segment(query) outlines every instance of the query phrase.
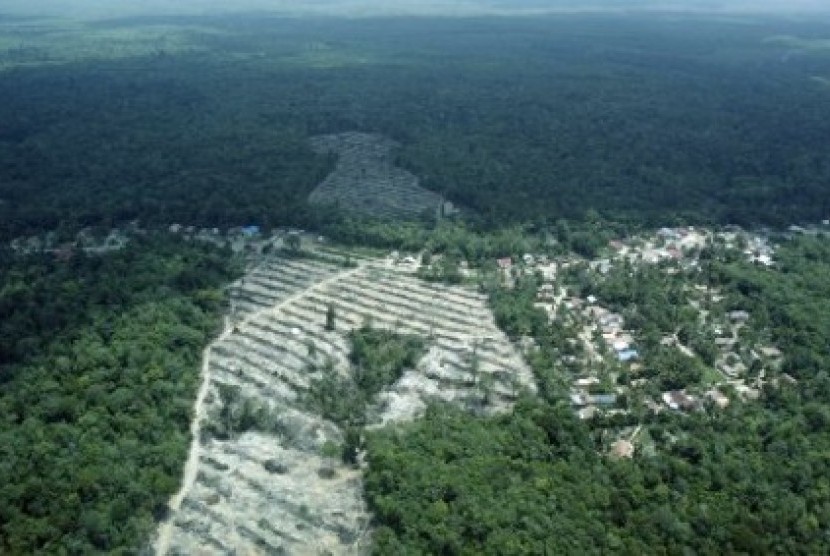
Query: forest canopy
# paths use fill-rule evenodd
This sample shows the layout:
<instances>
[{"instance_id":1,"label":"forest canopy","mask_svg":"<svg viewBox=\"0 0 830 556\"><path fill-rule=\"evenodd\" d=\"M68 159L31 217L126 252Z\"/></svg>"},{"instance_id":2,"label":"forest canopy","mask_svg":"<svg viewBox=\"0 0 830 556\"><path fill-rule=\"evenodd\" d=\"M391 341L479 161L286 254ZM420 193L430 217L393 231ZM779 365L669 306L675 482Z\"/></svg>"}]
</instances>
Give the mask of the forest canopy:
<instances>
[{"instance_id":1,"label":"forest canopy","mask_svg":"<svg viewBox=\"0 0 830 556\"><path fill-rule=\"evenodd\" d=\"M756 18L751 25L725 20L571 15L539 18L294 20L264 17L180 18L162 33L157 20L136 18L88 24L88 29L57 34L8 25L1 28L11 46L0 48L0 237L8 238L37 230L121 222L137 218L149 224L179 223L222 227L247 224L316 226L330 216L309 211L304 200L334 162L312 152L307 140L315 134L354 130L383 133L403 143L396 160L421 178L423 184L467 209L470 220L484 226L584 218L589 208L606 218L650 225L677 221L777 225L824 218L830 210L825 192L830 173L821 140L830 134L826 112L828 90L818 78L827 73L825 50L783 44L769 38L827 35L821 24Z\"/></svg>"}]
</instances>

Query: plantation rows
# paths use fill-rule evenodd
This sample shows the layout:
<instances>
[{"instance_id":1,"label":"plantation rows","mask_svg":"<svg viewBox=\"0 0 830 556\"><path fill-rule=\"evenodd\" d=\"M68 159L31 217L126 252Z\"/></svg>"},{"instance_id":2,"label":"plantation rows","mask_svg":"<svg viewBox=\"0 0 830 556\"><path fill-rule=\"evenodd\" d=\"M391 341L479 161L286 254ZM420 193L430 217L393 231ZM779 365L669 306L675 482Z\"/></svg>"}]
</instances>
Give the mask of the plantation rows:
<instances>
[{"instance_id":1,"label":"plantation rows","mask_svg":"<svg viewBox=\"0 0 830 556\"><path fill-rule=\"evenodd\" d=\"M399 382L378 397L369 423L375 426L416 417L432 397L484 412L506 410L522 388L534 389L531 372L495 324L482 295L465 289L425 283L407 274L371 261L349 270L308 259L271 259L248 274L234 289L235 305L247 314L211 350L208 365L210 388L204 404L208 422L203 426L197 477L173 521L172 550L183 554L239 551L271 553L358 553L370 519L363 502L360 470L343 464L338 457L325 457L326 446L341 445L344 436L337 426L310 411L302 398L312 382L330 371L346 376L351 372L349 331L365 325L425 337L428 353ZM333 308L335 330L326 330L327 312ZM227 399L229 386L236 392L234 405Z\"/></svg>"},{"instance_id":2,"label":"plantation rows","mask_svg":"<svg viewBox=\"0 0 830 556\"><path fill-rule=\"evenodd\" d=\"M342 209L389 219L401 218L410 219L417 218L424 214L436 215L443 200L440 195L420 187L418 178L410 172L394 166L391 157L391 150L397 147L396 143L380 135L350 132L341 134L318 137L312 140L312 147L320 154L337 154L338 160L335 170L309 195L309 203L335 205Z\"/></svg>"}]
</instances>

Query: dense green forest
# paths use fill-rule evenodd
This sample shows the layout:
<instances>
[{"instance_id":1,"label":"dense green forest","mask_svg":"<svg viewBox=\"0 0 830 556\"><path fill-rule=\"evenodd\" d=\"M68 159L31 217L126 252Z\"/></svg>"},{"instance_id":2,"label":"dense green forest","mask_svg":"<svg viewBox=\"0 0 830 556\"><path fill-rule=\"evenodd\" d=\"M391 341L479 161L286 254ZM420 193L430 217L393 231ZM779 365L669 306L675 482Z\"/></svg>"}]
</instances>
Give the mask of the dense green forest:
<instances>
[{"instance_id":1,"label":"dense green forest","mask_svg":"<svg viewBox=\"0 0 830 556\"><path fill-rule=\"evenodd\" d=\"M556 349L561 337L541 324L529 298L521 288L493 297L495 313L513 331L532 332L542 348L532 361L542 388L540 399L528 399L510 415L484 420L447 407L434 407L425 418L401 430L388 430L370 434L367 496L380 524L375 549L378 554L462 554L681 553L717 554L820 553L827 547L830 510L830 435L830 404L828 292L830 285L830 247L824 239L800 239L781 249L781 270L770 271L738 261L718 258L711 262L713 277L733 296L753 309L754 326L770 324L774 338L788 355L783 367L798 377L798 385L766 388L759 403L735 404L724 412L664 413L646 418L645 426L658 447L658 455L618 461L602 455L602 434L598 424L580 422L566 405L549 352Z\"/></svg>"},{"instance_id":2,"label":"dense green forest","mask_svg":"<svg viewBox=\"0 0 830 556\"><path fill-rule=\"evenodd\" d=\"M827 112L827 51L812 44L829 30L818 23L756 19L745 21L648 17L561 16L536 18L311 20L242 17L114 20L65 29L41 25L3 25L0 46L0 238L35 230L142 219L146 223L182 223L224 226L248 223L314 226L332 218L308 211L304 198L331 167L332 161L313 154L306 140L314 134L354 130L383 132L403 143L397 161L423 178L424 184L468 209L470 220L491 227L513 222L582 219L590 208L611 219L650 224L676 221L786 224L826 217L829 207L825 191L830 173L821 139L829 135Z\"/></svg>"},{"instance_id":3,"label":"dense green forest","mask_svg":"<svg viewBox=\"0 0 830 556\"><path fill-rule=\"evenodd\" d=\"M4 479L0 491L0 552L7 554L86 554L102 552L134 553L145 544L158 519L164 515L168 498L177 487L189 442L188 430L202 349L220 327L219 314L225 303L220 287L233 276L229 255L213 248L152 237L137 237L126 250L96 258L78 253L71 261L59 261L50 255L13 256L4 252L0 275L0 386L0 470Z\"/></svg>"}]
</instances>

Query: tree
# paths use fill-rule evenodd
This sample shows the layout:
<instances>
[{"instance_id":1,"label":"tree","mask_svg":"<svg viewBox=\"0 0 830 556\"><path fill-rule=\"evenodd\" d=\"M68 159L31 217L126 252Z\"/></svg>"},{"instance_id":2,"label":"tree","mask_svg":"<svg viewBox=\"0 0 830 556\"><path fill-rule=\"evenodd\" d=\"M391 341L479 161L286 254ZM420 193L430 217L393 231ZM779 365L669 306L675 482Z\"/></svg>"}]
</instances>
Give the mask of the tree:
<instances>
[{"instance_id":1,"label":"tree","mask_svg":"<svg viewBox=\"0 0 830 556\"><path fill-rule=\"evenodd\" d=\"M291 252L295 254L299 252L301 248L301 237L297 234L289 234L286 239L286 246Z\"/></svg>"},{"instance_id":2,"label":"tree","mask_svg":"<svg viewBox=\"0 0 830 556\"><path fill-rule=\"evenodd\" d=\"M334 331L336 328L336 310L333 304L329 303L327 307L325 329L328 331Z\"/></svg>"}]
</instances>

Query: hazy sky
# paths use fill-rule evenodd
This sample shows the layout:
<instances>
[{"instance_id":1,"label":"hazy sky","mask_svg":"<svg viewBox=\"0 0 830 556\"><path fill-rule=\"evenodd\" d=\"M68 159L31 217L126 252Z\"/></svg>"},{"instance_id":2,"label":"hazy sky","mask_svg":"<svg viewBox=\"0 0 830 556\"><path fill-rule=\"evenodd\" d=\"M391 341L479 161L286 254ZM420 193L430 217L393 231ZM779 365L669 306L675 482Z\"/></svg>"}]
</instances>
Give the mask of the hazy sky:
<instances>
[{"instance_id":1,"label":"hazy sky","mask_svg":"<svg viewBox=\"0 0 830 556\"><path fill-rule=\"evenodd\" d=\"M112 17L145 14L242 12L257 10L270 10L282 13L363 16L395 14L438 14L463 15L470 14L560 11L606 11L651 10L758 13L781 13L830 12L830 0L223 0L0 0L0 13L67 16L74 17Z\"/></svg>"}]
</instances>

